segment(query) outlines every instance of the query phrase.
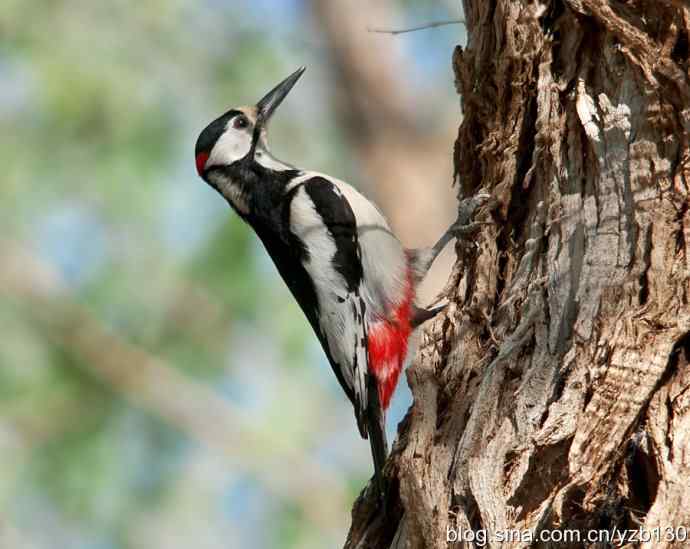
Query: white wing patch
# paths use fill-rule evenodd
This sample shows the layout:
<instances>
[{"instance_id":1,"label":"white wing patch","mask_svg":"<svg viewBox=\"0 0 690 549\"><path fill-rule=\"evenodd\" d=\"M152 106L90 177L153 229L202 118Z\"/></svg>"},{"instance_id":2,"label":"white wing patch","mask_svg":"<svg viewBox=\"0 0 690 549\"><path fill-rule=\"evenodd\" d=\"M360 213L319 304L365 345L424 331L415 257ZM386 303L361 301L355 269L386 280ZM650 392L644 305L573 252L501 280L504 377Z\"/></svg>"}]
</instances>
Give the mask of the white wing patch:
<instances>
[{"instance_id":1,"label":"white wing patch","mask_svg":"<svg viewBox=\"0 0 690 549\"><path fill-rule=\"evenodd\" d=\"M358 414L366 408L367 339L367 329L366 306L359 290L351 292L344 278L334 267L333 259L337 251L335 243L327 227L304 188L299 188L290 203L290 231L304 243L309 251L309 256L304 262L304 266L313 281L319 305L320 316L319 325L322 335L326 342L333 361L338 365L345 383L351 388L358 402L354 403ZM340 193L336 187L333 192Z\"/></svg>"},{"instance_id":2,"label":"white wing patch","mask_svg":"<svg viewBox=\"0 0 690 549\"><path fill-rule=\"evenodd\" d=\"M340 191L349 204L355 216L361 253L364 281L362 292L371 319L384 317L404 299L407 280L407 261L403 246L392 232L385 218L378 208L348 183L317 172L306 172L290 182L289 190L315 177L320 177L328 180Z\"/></svg>"}]
</instances>

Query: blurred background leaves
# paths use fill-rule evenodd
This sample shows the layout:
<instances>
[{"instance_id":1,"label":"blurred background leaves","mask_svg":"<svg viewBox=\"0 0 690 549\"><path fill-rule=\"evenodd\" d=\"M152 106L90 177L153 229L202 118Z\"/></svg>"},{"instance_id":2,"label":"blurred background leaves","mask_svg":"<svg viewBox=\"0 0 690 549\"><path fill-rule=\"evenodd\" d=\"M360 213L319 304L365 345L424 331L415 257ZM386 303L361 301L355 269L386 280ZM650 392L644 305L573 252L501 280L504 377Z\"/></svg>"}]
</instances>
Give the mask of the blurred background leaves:
<instances>
[{"instance_id":1,"label":"blurred background leaves","mask_svg":"<svg viewBox=\"0 0 690 549\"><path fill-rule=\"evenodd\" d=\"M271 142L277 157L349 180L379 202L407 246L430 244L452 216L451 147L460 117L449 64L452 48L464 39L464 28L455 25L398 37L368 33L367 27L402 27L461 16L456 1L275 0L114 2L3 0L0 15L0 319L0 548L128 549L197 547L317 548L342 545L347 530L351 503L372 473L368 445L358 437L351 410L309 328L256 239L195 174L191 152L200 129L231 105L252 103L280 79L303 63L310 68L271 127ZM411 398L402 388L388 419L391 437Z\"/></svg>"}]
</instances>

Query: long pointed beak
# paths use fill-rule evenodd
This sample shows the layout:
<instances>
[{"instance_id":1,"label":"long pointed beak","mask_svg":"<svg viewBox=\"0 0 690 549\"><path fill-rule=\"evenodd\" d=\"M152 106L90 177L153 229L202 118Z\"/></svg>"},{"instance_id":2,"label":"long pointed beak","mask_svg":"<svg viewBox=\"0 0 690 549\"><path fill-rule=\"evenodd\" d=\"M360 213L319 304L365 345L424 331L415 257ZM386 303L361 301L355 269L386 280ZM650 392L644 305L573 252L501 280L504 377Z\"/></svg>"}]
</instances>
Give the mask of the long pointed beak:
<instances>
[{"instance_id":1,"label":"long pointed beak","mask_svg":"<svg viewBox=\"0 0 690 549\"><path fill-rule=\"evenodd\" d=\"M257 104L258 121L262 124L267 123L270 118L281 103L305 71L307 67L301 67L281 82L265 95Z\"/></svg>"}]
</instances>

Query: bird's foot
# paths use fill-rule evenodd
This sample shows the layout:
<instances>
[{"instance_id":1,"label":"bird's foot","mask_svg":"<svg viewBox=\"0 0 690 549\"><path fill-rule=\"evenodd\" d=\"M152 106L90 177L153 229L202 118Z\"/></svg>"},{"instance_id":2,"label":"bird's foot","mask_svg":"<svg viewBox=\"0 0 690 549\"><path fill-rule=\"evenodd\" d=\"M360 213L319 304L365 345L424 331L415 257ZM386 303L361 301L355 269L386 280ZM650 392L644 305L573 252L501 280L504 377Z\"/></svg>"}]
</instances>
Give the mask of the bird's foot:
<instances>
[{"instance_id":1,"label":"bird's foot","mask_svg":"<svg viewBox=\"0 0 690 549\"><path fill-rule=\"evenodd\" d=\"M460 202L458 210L458 216L456 220L448 229L437 245L439 249L454 237L460 240L465 240L476 232L480 227L494 224L490 221L472 221L479 208L492 201L491 196L487 193L481 192L465 199Z\"/></svg>"},{"instance_id":2,"label":"bird's foot","mask_svg":"<svg viewBox=\"0 0 690 549\"><path fill-rule=\"evenodd\" d=\"M472 220L478 209L488 203L492 200L491 195L485 192L481 191L475 195L464 199L460 202L458 210L458 216L456 220L447 231L456 237L461 238L472 233L481 226L493 224L490 222L473 222Z\"/></svg>"}]
</instances>

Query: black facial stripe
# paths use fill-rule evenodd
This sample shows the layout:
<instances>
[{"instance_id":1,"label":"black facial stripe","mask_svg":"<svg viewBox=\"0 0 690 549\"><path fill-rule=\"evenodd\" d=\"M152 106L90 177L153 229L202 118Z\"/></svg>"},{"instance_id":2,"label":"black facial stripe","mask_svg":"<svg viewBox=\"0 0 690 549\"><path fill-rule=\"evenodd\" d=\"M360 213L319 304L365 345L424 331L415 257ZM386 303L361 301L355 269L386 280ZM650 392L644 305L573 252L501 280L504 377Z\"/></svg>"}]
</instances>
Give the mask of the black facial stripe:
<instances>
[{"instance_id":1,"label":"black facial stripe","mask_svg":"<svg viewBox=\"0 0 690 549\"><path fill-rule=\"evenodd\" d=\"M357 233L356 220L351 208L346 199L337 193L332 182L322 177L314 177L304 182L304 189L314 204L316 210L323 220L332 236L336 246L336 251L332 261L335 269L342 275L347 284L349 291L353 292L357 290L363 276Z\"/></svg>"},{"instance_id":2,"label":"black facial stripe","mask_svg":"<svg viewBox=\"0 0 690 549\"><path fill-rule=\"evenodd\" d=\"M232 109L219 117L208 125L201 133L198 138L195 149L195 154L199 154L201 152L209 153L213 147L225 130L228 121L239 114L243 114L240 110Z\"/></svg>"}]
</instances>

